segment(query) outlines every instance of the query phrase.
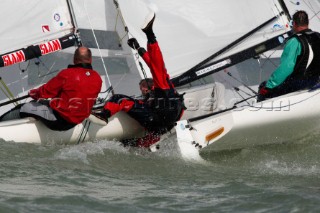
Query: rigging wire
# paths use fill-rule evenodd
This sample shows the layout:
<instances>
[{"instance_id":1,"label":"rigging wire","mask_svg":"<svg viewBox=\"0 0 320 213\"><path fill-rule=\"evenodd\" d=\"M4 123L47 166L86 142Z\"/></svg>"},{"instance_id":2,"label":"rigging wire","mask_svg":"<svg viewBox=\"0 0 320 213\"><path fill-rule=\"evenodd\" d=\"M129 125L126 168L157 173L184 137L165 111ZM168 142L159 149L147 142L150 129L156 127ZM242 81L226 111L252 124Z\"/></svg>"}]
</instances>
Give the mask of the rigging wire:
<instances>
[{"instance_id":1,"label":"rigging wire","mask_svg":"<svg viewBox=\"0 0 320 213\"><path fill-rule=\"evenodd\" d=\"M118 4L117 0L113 0L113 2L115 6L117 11L116 19L115 28L114 26L114 31L117 31L117 26L119 18L120 17L122 24L124 27L125 32L126 32L124 36L120 37L118 33L117 36L118 34L119 46L121 46L122 41L127 35L128 37L129 32L128 28L125 23L123 16L119 8L119 2Z\"/></svg>"},{"instance_id":2,"label":"rigging wire","mask_svg":"<svg viewBox=\"0 0 320 213\"><path fill-rule=\"evenodd\" d=\"M278 65L274 63L271 59L271 58L276 51L277 51L279 50L274 50L273 53L272 53L268 56L264 53L262 53L262 54L266 60L265 62L261 64L261 68L262 67L268 62L270 62L275 68L279 66ZM260 65L260 62L259 63Z\"/></svg>"},{"instance_id":3,"label":"rigging wire","mask_svg":"<svg viewBox=\"0 0 320 213\"><path fill-rule=\"evenodd\" d=\"M311 1L308 1L308 3L304 0L303 1L307 6L310 10L311 11L314 13L312 17L309 17L310 20L314 18L315 17L317 17L318 20L320 20L320 16L317 15L320 14L320 11L316 12L316 11L312 5L313 4L309 3Z\"/></svg>"},{"instance_id":4,"label":"rigging wire","mask_svg":"<svg viewBox=\"0 0 320 213\"><path fill-rule=\"evenodd\" d=\"M88 12L87 8L85 4L85 0L83 2L83 3L85 10L87 18L88 18L89 24L91 28L91 30L93 34L94 39L96 43L100 56L103 66L104 70L105 71L107 80L110 86L112 95L114 95L114 91L112 87L111 81L106 67L102 54L96 35L94 31L92 23L89 15Z\"/></svg>"},{"instance_id":5,"label":"rigging wire","mask_svg":"<svg viewBox=\"0 0 320 213\"><path fill-rule=\"evenodd\" d=\"M113 1L118 13L117 12L117 17L116 21L115 30L116 32L116 28L118 21L119 16L121 19L121 21L124 27L126 34L122 37L119 36L119 45L121 45L122 40L127 36L132 38L134 37L130 32L128 28L125 23L123 16L119 8L119 2L118 4L117 0L115 0ZM145 70L141 61L140 62L140 57L137 50L135 50L136 53L134 54L136 62L138 62L141 71L144 77L144 79L146 79L148 78ZM147 84L148 88L151 89L148 83Z\"/></svg>"},{"instance_id":6,"label":"rigging wire","mask_svg":"<svg viewBox=\"0 0 320 213\"><path fill-rule=\"evenodd\" d=\"M241 103L246 101L249 105L251 103L249 103L245 100L248 100L252 98L257 96L257 94L253 95L250 94L239 88L235 86L231 82L224 78L225 77L221 75L221 78L225 81L223 82L227 84L234 90L232 90L234 95L237 94L242 98L242 100L236 103ZM239 91L243 92L245 94L251 98L246 98L246 99L241 95L240 95ZM235 103L234 105L236 105Z\"/></svg>"},{"instance_id":7,"label":"rigging wire","mask_svg":"<svg viewBox=\"0 0 320 213\"><path fill-rule=\"evenodd\" d=\"M254 94L259 94L251 88L242 81L236 78L228 71L224 73L226 73L226 74L235 80L240 83L248 89Z\"/></svg>"},{"instance_id":8,"label":"rigging wire","mask_svg":"<svg viewBox=\"0 0 320 213\"><path fill-rule=\"evenodd\" d=\"M234 89L238 95L242 98L242 102L244 102L244 101L248 103L250 106L250 104L245 97L241 95L239 91L243 92L247 95L249 96L251 95L247 93L242 90L241 91L238 87L234 87Z\"/></svg>"}]
</instances>

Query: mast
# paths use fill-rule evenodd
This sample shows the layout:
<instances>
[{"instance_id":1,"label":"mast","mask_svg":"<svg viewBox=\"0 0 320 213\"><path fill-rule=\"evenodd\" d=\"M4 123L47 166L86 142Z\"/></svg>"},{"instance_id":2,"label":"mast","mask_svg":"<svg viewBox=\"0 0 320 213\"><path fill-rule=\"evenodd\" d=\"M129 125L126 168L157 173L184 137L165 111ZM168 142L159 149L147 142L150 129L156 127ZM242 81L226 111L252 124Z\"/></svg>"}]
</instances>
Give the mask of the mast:
<instances>
[{"instance_id":1,"label":"mast","mask_svg":"<svg viewBox=\"0 0 320 213\"><path fill-rule=\"evenodd\" d=\"M75 13L72 5L72 1L71 0L67 0L67 2L71 18L72 22L72 25L75 27L74 32L75 37L76 35L77 41L76 39L77 45L78 47L83 45L82 44L80 37L79 39L79 30L75 16Z\"/></svg>"}]
</instances>

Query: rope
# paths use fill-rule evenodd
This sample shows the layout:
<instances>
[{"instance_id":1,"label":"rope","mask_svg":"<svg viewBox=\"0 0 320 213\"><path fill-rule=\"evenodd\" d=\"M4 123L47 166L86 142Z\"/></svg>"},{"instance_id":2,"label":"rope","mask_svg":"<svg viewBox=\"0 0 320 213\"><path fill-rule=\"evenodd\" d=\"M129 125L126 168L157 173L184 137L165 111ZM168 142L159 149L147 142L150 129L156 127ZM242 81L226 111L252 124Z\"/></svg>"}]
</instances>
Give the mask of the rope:
<instances>
[{"instance_id":1,"label":"rope","mask_svg":"<svg viewBox=\"0 0 320 213\"><path fill-rule=\"evenodd\" d=\"M233 76L230 72L226 72L226 74L233 78L235 80L242 84L254 94L258 94L258 93L248 86L242 81L241 81Z\"/></svg>"},{"instance_id":2,"label":"rope","mask_svg":"<svg viewBox=\"0 0 320 213\"><path fill-rule=\"evenodd\" d=\"M2 85L2 87L0 87L1 90L9 100L14 100L15 97L14 96L8 87L2 79L0 76L0 81ZM13 102L13 103L15 106L19 104L17 102Z\"/></svg>"},{"instance_id":3,"label":"rope","mask_svg":"<svg viewBox=\"0 0 320 213\"><path fill-rule=\"evenodd\" d=\"M87 134L88 133L91 122L86 119L80 134L79 137L77 144L79 144L83 142L84 141ZM87 125L88 123L88 127Z\"/></svg>"},{"instance_id":4,"label":"rope","mask_svg":"<svg viewBox=\"0 0 320 213\"><path fill-rule=\"evenodd\" d=\"M112 86L109 75L108 74L106 66L102 56L102 54L98 41L96 37L96 35L94 31L92 23L89 15L88 12L87 8L85 4L85 0L83 3L86 13L87 19L88 17L89 24L91 28L91 30L93 34L95 42L99 51L100 57L103 65L104 71L105 71L107 80L110 86L111 88ZM112 94L114 94L114 90L112 90Z\"/></svg>"},{"instance_id":5,"label":"rope","mask_svg":"<svg viewBox=\"0 0 320 213\"><path fill-rule=\"evenodd\" d=\"M128 27L126 25L122 14L119 8L119 2L118 4L117 0L115 0L113 1L118 12L117 15L115 27L115 31L116 31L116 27L118 22L119 16L121 19L121 21L125 29L126 34L122 37L119 36L119 44L121 44L122 40L127 36L134 37L129 31ZM137 50L136 49L137 53L135 54L135 58L139 65L142 73L144 77L145 81L148 78L145 70L142 63L141 64L140 57ZM151 90L150 86L148 82L146 82L149 90Z\"/></svg>"},{"instance_id":6,"label":"rope","mask_svg":"<svg viewBox=\"0 0 320 213\"><path fill-rule=\"evenodd\" d=\"M89 120L88 124L85 134L82 141L83 143L85 139L90 127L91 123Z\"/></svg>"}]
</instances>

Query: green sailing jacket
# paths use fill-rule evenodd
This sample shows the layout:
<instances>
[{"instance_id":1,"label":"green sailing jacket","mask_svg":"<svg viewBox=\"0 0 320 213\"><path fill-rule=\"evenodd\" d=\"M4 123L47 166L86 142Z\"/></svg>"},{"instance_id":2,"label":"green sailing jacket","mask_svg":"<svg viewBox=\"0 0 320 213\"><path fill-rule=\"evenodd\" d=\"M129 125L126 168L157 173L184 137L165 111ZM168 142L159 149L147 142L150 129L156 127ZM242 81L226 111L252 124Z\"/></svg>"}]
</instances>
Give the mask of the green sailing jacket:
<instances>
[{"instance_id":1,"label":"green sailing jacket","mask_svg":"<svg viewBox=\"0 0 320 213\"><path fill-rule=\"evenodd\" d=\"M272 89L278 86L284 82L289 75L291 75L294 70L297 58L301 53L301 45L299 41L296 37L292 37L294 38L289 39L286 44L284 48L283 52L281 56L281 62L278 68L274 71L269 79L266 84L266 87Z\"/></svg>"}]
</instances>

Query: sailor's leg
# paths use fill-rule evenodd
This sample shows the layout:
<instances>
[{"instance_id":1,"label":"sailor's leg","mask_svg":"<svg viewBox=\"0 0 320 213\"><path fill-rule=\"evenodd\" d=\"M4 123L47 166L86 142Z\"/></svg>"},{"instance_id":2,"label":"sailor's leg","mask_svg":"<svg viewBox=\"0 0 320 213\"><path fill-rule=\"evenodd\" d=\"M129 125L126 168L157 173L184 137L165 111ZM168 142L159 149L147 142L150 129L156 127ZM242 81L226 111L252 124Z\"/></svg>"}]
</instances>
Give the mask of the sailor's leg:
<instances>
[{"instance_id":1,"label":"sailor's leg","mask_svg":"<svg viewBox=\"0 0 320 213\"><path fill-rule=\"evenodd\" d=\"M39 118L39 117L49 121L56 121L57 119L53 112L53 110L47 105L34 101L33 101L23 105L20 110L20 116L23 117L34 117Z\"/></svg>"},{"instance_id":2,"label":"sailor's leg","mask_svg":"<svg viewBox=\"0 0 320 213\"><path fill-rule=\"evenodd\" d=\"M32 101L23 105L20 110L20 116L21 118L28 117L32 117L40 120L49 128L53 130L59 130L57 131L67 130L75 126L77 124L72 124L66 121L62 118L50 108L48 104L46 104L39 102Z\"/></svg>"},{"instance_id":3,"label":"sailor's leg","mask_svg":"<svg viewBox=\"0 0 320 213\"><path fill-rule=\"evenodd\" d=\"M168 83L168 77L167 72L160 47L156 39L155 35L153 31L153 25L155 18L155 14L156 13L152 12L146 17L146 22L142 30L146 35L148 40L147 49L147 53L143 55L142 56L147 63L149 67L153 77L154 82L154 86L157 88L166 89L170 89L170 87Z\"/></svg>"},{"instance_id":4,"label":"sailor's leg","mask_svg":"<svg viewBox=\"0 0 320 213\"><path fill-rule=\"evenodd\" d=\"M20 115L20 109L23 104L20 104L9 111L5 113L0 117L0 121L5 121L17 119L21 118Z\"/></svg>"},{"instance_id":5,"label":"sailor's leg","mask_svg":"<svg viewBox=\"0 0 320 213\"><path fill-rule=\"evenodd\" d=\"M148 43L154 43L156 42L156 38L153 31L153 25L155 18L155 14L154 12L150 12L146 18L144 25L143 24L142 31L146 34L148 41Z\"/></svg>"}]
</instances>

